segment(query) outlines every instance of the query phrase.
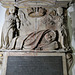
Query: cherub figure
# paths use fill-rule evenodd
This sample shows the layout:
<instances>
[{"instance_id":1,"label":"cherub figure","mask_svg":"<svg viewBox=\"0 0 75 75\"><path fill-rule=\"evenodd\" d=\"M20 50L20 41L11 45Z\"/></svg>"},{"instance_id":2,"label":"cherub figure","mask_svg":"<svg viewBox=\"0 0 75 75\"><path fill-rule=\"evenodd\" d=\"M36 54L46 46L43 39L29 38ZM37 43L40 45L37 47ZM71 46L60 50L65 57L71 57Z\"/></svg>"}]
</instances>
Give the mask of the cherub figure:
<instances>
[{"instance_id":1,"label":"cherub figure","mask_svg":"<svg viewBox=\"0 0 75 75\"><path fill-rule=\"evenodd\" d=\"M65 48L64 43L64 36L66 34L67 36L66 31L64 28L65 28L63 24L63 15L62 17L63 12L63 8L59 7L57 9L57 17L55 21L57 23L58 27L58 30L57 28L59 35L59 39L58 40L60 43L62 48ZM63 32L66 33L63 35L62 31Z\"/></svg>"}]
</instances>

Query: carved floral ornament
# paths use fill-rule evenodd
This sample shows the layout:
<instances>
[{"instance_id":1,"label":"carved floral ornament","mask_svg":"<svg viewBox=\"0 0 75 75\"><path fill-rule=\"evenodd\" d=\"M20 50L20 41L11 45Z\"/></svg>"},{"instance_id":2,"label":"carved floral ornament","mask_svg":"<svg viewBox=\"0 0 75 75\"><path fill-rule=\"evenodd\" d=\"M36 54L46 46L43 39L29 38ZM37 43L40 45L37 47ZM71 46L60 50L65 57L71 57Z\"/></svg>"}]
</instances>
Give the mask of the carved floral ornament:
<instances>
[{"instance_id":1,"label":"carved floral ornament","mask_svg":"<svg viewBox=\"0 0 75 75\"><path fill-rule=\"evenodd\" d=\"M47 11L45 8L39 7L32 7L27 9L28 13L29 16L32 17L40 17L45 15Z\"/></svg>"}]
</instances>

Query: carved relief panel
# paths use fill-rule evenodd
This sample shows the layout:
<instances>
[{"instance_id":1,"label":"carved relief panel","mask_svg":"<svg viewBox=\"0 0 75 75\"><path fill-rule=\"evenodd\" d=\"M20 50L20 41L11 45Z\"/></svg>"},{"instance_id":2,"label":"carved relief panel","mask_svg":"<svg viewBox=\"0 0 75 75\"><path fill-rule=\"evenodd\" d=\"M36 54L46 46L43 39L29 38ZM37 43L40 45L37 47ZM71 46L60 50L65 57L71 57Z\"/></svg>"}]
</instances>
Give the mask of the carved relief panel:
<instances>
[{"instance_id":1,"label":"carved relief panel","mask_svg":"<svg viewBox=\"0 0 75 75\"><path fill-rule=\"evenodd\" d=\"M65 7L60 7L56 5L57 7L54 6L54 7L51 6L50 8L39 4L38 6L36 2L36 5L25 7L27 8L20 8L20 6L14 5L7 9L5 18L5 22L3 26L2 34L1 39L2 37L1 42L1 49L16 50L23 50L25 51L30 50L30 51L34 50L39 51L37 50L44 51L53 51L57 52L60 51L58 52L64 51L62 52L67 53L66 56L68 62L71 62L67 64L70 65L67 67L71 67L70 66L72 62L72 56L70 52L68 53L66 52L71 51L70 45L68 41L69 37L66 35L68 35L67 22L67 11L66 13L67 8L66 7L64 8Z\"/></svg>"},{"instance_id":2,"label":"carved relief panel","mask_svg":"<svg viewBox=\"0 0 75 75\"><path fill-rule=\"evenodd\" d=\"M45 45L50 49L58 49L62 48L64 49L66 48L64 42L64 35L66 38L67 34L66 30L65 27L66 29L64 22L64 14L63 16L64 12L63 11L64 9L60 7L56 8L51 8L51 9L40 7L32 7L25 9L21 9L15 6L10 7L9 9L7 9L6 13L6 17L5 17L6 19L3 27L2 36L2 48L11 49L26 49L24 48L29 49L43 49L43 45L46 49ZM50 48L50 47L52 47L54 48Z\"/></svg>"}]
</instances>

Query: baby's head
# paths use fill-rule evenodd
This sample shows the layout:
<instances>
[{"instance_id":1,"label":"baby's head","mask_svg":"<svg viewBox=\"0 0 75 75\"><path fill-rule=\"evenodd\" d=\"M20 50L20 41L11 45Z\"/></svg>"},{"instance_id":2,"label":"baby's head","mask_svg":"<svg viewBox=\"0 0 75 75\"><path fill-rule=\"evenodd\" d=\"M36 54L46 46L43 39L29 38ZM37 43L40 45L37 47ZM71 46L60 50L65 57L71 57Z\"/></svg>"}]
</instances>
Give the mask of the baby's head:
<instances>
[{"instance_id":1,"label":"baby's head","mask_svg":"<svg viewBox=\"0 0 75 75\"><path fill-rule=\"evenodd\" d=\"M55 31L52 30L48 32L45 34L45 39L47 42L51 42L55 40L56 36L56 35Z\"/></svg>"}]
</instances>

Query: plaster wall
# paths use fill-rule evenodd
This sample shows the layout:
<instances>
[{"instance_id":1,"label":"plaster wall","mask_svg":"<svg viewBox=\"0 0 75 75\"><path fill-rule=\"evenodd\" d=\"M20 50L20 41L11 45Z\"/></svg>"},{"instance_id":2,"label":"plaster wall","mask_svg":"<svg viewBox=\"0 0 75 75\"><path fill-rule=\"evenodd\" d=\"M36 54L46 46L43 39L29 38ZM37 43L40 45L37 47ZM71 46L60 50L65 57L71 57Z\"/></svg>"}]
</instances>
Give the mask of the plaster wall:
<instances>
[{"instance_id":1,"label":"plaster wall","mask_svg":"<svg viewBox=\"0 0 75 75\"><path fill-rule=\"evenodd\" d=\"M1 6L1 2L0 4L0 45L1 43L1 36L2 28L5 18L5 13L6 9ZM2 65L0 63L0 75L1 75L1 71ZM0 56L0 60L1 62L1 58Z\"/></svg>"}]
</instances>

